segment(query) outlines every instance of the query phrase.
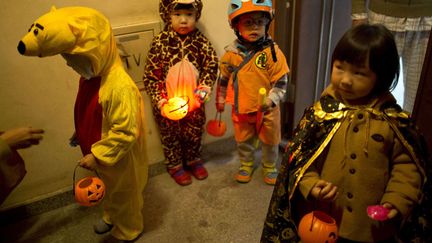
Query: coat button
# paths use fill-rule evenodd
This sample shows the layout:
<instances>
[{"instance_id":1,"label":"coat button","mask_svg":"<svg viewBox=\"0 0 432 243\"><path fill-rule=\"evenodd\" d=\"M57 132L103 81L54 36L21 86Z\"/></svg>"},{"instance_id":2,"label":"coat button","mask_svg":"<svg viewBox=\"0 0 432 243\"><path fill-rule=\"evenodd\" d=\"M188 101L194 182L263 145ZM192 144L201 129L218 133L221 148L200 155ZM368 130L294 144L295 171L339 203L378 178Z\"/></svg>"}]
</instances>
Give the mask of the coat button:
<instances>
[{"instance_id":1,"label":"coat button","mask_svg":"<svg viewBox=\"0 0 432 243\"><path fill-rule=\"evenodd\" d=\"M384 137L382 135L378 134L373 134L372 137L375 141L379 142L383 142L384 141Z\"/></svg>"},{"instance_id":2,"label":"coat button","mask_svg":"<svg viewBox=\"0 0 432 243\"><path fill-rule=\"evenodd\" d=\"M351 174L355 174L356 170L352 168L349 170L350 175Z\"/></svg>"},{"instance_id":3,"label":"coat button","mask_svg":"<svg viewBox=\"0 0 432 243\"><path fill-rule=\"evenodd\" d=\"M349 192L348 191L347 196L350 200L351 199L353 198L353 194Z\"/></svg>"},{"instance_id":4,"label":"coat button","mask_svg":"<svg viewBox=\"0 0 432 243\"><path fill-rule=\"evenodd\" d=\"M354 127L353 130L356 134L359 130L359 128L358 127Z\"/></svg>"},{"instance_id":5,"label":"coat button","mask_svg":"<svg viewBox=\"0 0 432 243\"><path fill-rule=\"evenodd\" d=\"M361 113L357 115L358 119L362 119L363 117L363 113L362 115Z\"/></svg>"},{"instance_id":6,"label":"coat button","mask_svg":"<svg viewBox=\"0 0 432 243\"><path fill-rule=\"evenodd\" d=\"M353 153L350 155L351 159L354 159L352 160L356 159L356 155L357 154Z\"/></svg>"},{"instance_id":7,"label":"coat button","mask_svg":"<svg viewBox=\"0 0 432 243\"><path fill-rule=\"evenodd\" d=\"M348 207L346 208L348 212L352 212L352 208L350 206L346 206Z\"/></svg>"}]
</instances>

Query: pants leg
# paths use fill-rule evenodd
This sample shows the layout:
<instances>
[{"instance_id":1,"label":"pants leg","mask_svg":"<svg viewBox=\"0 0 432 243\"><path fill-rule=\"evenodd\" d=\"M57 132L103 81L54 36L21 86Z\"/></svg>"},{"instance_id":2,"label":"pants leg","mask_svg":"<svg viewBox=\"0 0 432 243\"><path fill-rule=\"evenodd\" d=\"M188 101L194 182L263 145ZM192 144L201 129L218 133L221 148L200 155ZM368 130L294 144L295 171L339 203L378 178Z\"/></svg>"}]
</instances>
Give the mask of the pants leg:
<instances>
[{"instance_id":1,"label":"pants leg","mask_svg":"<svg viewBox=\"0 0 432 243\"><path fill-rule=\"evenodd\" d=\"M123 240L133 240L143 231L144 225L144 218L143 214L144 200L143 193L147 180L147 167L141 165L141 161L134 160L132 154L128 154L112 167L105 167L99 169L100 174L106 186L105 195L103 206L104 211L103 218L105 222L114 225L110 232L115 238Z\"/></svg>"},{"instance_id":2,"label":"pants leg","mask_svg":"<svg viewBox=\"0 0 432 243\"><path fill-rule=\"evenodd\" d=\"M253 137L243 142L237 143L237 147L239 159L242 161L254 161L255 148L254 146L255 138Z\"/></svg>"},{"instance_id":3,"label":"pants leg","mask_svg":"<svg viewBox=\"0 0 432 243\"><path fill-rule=\"evenodd\" d=\"M255 149L254 145L255 141L255 137L253 137L245 141L237 143L238 157L239 155L240 165L241 163L240 167L241 171L243 169L249 171L253 170L254 164L254 159Z\"/></svg>"},{"instance_id":4,"label":"pants leg","mask_svg":"<svg viewBox=\"0 0 432 243\"><path fill-rule=\"evenodd\" d=\"M173 169L181 167L183 162L182 157L182 145L180 140L178 139L180 134L181 126L179 121L173 121L160 115L159 110L154 110L153 113L157 124L159 128L160 136L161 141L165 158L165 164L167 167L167 169Z\"/></svg>"},{"instance_id":5,"label":"pants leg","mask_svg":"<svg viewBox=\"0 0 432 243\"><path fill-rule=\"evenodd\" d=\"M189 163L201 160L202 137L204 130L205 119L206 119L205 115L205 111L199 108L189 113L186 117L181 120L181 143L183 160L189 165Z\"/></svg>"},{"instance_id":6,"label":"pants leg","mask_svg":"<svg viewBox=\"0 0 432 243\"><path fill-rule=\"evenodd\" d=\"M264 173L277 172L276 165L278 158L278 145L270 145L262 143L262 161L261 161Z\"/></svg>"}]
</instances>

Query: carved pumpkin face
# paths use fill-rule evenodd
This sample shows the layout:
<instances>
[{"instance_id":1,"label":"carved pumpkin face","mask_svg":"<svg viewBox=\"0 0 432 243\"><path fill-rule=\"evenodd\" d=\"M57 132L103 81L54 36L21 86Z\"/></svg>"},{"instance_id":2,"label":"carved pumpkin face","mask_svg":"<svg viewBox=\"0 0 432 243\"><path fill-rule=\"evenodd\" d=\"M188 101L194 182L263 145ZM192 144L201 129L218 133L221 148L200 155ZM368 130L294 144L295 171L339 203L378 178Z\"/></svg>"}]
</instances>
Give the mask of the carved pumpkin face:
<instances>
[{"instance_id":1,"label":"carved pumpkin face","mask_svg":"<svg viewBox=\"0 0 432 243\"><path fill-rule=\"evenodd\" d=\"M166 117L170 119L171 120L179 120L185 117L188 111L188 105L187 101L182 98L178 97L173 97L168 100L168 103L163 106L163 111Z\"/></svg>"},{"instance_id":2,"label":"carved pumpkin face","mask_svg":"<svg viewBox=\"0 0 432 243\"><path fill-rule=\"evenodd\" d=\"M332 217L321 211L313 211L303 216L300 222L298 229L298 233L303 243L322 243L326 242L331 243L335 243L337 239L338 235L338 228L335 221Z\"/></svg>"},{"instance_id":3,"label":"carved pumpkin face","mask_svg":"<svg viewBox=\"0 0 432 243\"><path fill-rule=\"evenodd\" d=\"M105 193L105 186L102 180L97 177L93 177L89 176L84 178L77 182L74 193L75 195L75 200L80 204L84 206L94 206L100 203L100 202L103 198Z\"/></svg>"},{"instance_id":4,"label":"carved pumpkin face","mask_svg":"<svg viewBox=\"0 0 432 243\"><path fill-rule=\"evenodd\" d=\"M207 132L211 135L217 137L223 136L225 134L226 130L226 125L224 121L218 120L210 120L207 124Z\"/></svg>"}]
</instances>

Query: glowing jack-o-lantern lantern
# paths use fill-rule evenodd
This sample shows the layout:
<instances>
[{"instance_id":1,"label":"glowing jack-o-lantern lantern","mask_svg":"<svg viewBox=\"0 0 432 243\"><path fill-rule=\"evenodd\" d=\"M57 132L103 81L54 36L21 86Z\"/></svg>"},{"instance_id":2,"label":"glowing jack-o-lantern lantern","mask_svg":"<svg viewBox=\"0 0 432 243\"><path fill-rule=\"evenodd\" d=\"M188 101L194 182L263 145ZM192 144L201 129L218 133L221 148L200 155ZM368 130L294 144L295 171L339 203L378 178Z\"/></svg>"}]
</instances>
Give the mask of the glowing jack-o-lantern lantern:
<instances>
[{"instance_id":1,"label":"glowing jack-o-lantern lantern","mask_svg":"<svg viewBox=\"0 0 432 243\"><path fill-rule=\"evenodd\" d=\"M298 233L303 243L326 243L324 242L332 243L336 243L338 236L338 228L335 219L325 213L321 211L312 211L304 216L300 221L298 229Z\"/></svg>"},{"instance_id":2,"label":"glowing jack-o-lantern lantern","mask_svg":"<svg viewBox=\"0 0 432 243\"><path fill-rule=\"evenodd\" d=\"M173 97L168 100L168 103L163 106L163 112L168 119L173 120L179 120L183 118L187 115L188 109L188 103L185 99L178 97Z\"/></svg>"},{"instance_id":3,"label":"glowing jack-o-lantern lantern","mask_svg":"<svg viewBox=\"0 0 432 243\"><path fill-rule=\"evenodd\" d=\"M100 203L104 197L105 193L105 185L102 180L98 177L93 176L89 176L81 179L75 185L75 175L77 166L75 169L73 179L74 181L73 188L75 200L81 205L86 206L94 206Z\"/></svg>"}]
</instances>

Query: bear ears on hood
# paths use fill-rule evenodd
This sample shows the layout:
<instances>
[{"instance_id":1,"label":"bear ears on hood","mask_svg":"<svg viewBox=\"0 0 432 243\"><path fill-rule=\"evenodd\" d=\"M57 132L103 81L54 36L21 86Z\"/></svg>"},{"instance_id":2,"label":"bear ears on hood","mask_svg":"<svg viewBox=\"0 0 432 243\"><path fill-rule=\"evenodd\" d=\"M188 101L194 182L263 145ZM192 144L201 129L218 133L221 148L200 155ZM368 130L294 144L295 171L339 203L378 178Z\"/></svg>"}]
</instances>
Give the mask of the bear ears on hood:
<instances>
[{"instance_id":1,"label":"bear ears on hood","mask_svg":"<svg viewBox=\"0 0 432 243\"><path fill-rule=\"evenodd\" d=\"M169 23L170 21L170 14L172 10L176 5L177 4L192 4L197 11L197 20L200 18L203 6L202 1L200 0L160 0L159 7L159 12L160 16L165 23Z\"/></svg>"},{"instance_id":2,"label":"bear ears on hood","mask_svg":"<svg viewBox=\"0 0 432 243\"><path fill-rule=\"evenodd\" d=\"M80 6L57 8L54 7L47 13L35 20L28 31L19 42L17 48L20 54L27 56L34 56L43 57L64 54L80 55L84 56L90 60L94 75L100 75L108 71L114 65L121 64L120 58L117 51L115 38L114 38L109 20L100 12L94 9Z\"/></svg>"},{"instance_id":3,"label":"bear ears on hood","mask_svg":"<svg viewBox=\"0 0 432 243\"><path fill-rule=\"evenodd\" d=\"M111 35L111 27L108 20L99 12L94 9L83 7L70 7L58 8L52 7L50 11L43 15L33 22L28 32L20 41L18 46L18 50L22 55L31 56L50 56L63 53L81 53L90 51L96 48L102 44L108 43Z\"/></svg>"}]
</instances>

